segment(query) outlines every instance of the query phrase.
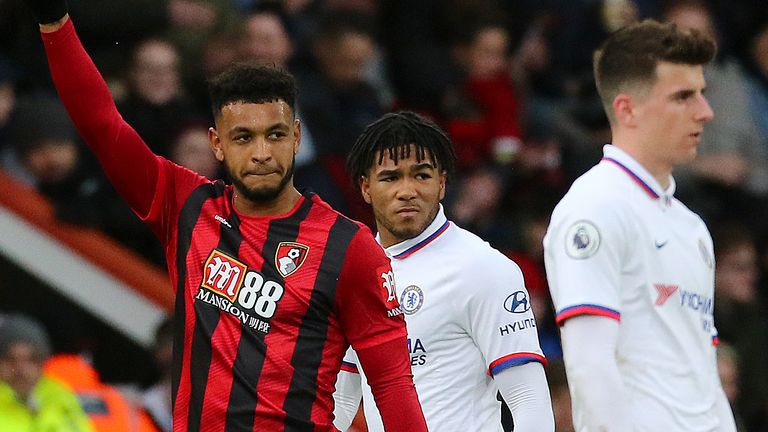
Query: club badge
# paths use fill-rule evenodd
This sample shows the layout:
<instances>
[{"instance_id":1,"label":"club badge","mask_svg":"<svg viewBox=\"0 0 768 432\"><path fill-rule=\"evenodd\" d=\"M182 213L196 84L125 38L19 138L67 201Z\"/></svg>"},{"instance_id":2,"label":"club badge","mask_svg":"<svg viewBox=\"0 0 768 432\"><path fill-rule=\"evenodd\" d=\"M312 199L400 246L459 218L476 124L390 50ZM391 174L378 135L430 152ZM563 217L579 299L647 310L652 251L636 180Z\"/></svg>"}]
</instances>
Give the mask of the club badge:
<instances>
[{"instance_id":1,"label":"club badge","mask_svg":"<svg viewBox=\"0 0 768 432\"><path fill-rule=\"evenodd\" d=\"M415 285L410 285L403 290L400 299L400 306L404 313L408 315L411 315L419 311L423 304L424 300L424 295L421 289Z\"/></svg>"},{"instance_id":2,"label":"club badge","mask_svg":"<svg viewBox=\"0 0 768 432\"><path fill-rule=\"evenodd\" d=\"M698 244L699 250L704 261L706 265L710 268L714 268L714 259L707 246L703 239L699 237Z\"/></svg>"},{"instance_id":3,"label":"club badge","mask_svg":"<svg viewBox=\"0 0 768 432\"><path fill-rule=\"evenodd\" d=\"M287 277L296 271L302 265L306 258L309 250L308 246L299 243L291 242L281 242L278 245L275 257L275 265L279 272L283 277Z\"/></svg>"}]
</instances>

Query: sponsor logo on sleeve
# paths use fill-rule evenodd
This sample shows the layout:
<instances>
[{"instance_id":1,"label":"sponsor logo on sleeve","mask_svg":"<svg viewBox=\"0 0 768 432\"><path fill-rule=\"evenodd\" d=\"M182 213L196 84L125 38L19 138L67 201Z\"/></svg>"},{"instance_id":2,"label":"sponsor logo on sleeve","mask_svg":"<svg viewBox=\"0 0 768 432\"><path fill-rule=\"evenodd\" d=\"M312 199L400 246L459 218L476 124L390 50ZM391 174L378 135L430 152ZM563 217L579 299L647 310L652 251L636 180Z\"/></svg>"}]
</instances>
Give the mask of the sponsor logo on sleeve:
<instances>
[{"instance_id":1,"label":"sponsor logo on sleeve","mask_svg":"<svg viewBox=\"0 0 768 432\"><path fill-rule=\"evenodd\" d=\"M275 266L283 277L286 277L292 274L298 270L304 262L308 254L309 248L308 246L298 243L292 242L280 242L278 245L275 257Z\"/></svg>"},{"instance_id":2,"label":"sponsor logo on sleeve","mask_svg":"<svg viewBox=\"0 0 768 432\"><path fill-rule=\"evenodd\" d=\"M400 306L397 301L395 277L393 271L389 270L381 273L381 286L386 292L386 300L385 302L388 308L387 313L387 317L395 317L402 314L403 310Z\"/></svg>"},{"instance_id":3,"label":"sponsor logo on sleeve","mask_svg":"<svg viewBox=\"0 0 768 432\"><path fill-rule=\"evenodd\" d=\"M505 310L513 314L522 314L531 310L531 306L529 297L526 292L521 290L515 292L506 298L503 306ZM514 322L503 324L505 325L499 327L500 335L501 337L520 331L533 328L535 329L536 327L535 319L531 317L529 318L522 318L523 317Z\"/></svg>"},{"instance_id":4,"label":"sponsor logo on sleeve","mask_svg":"<svg viewBox=\"0 0 768 432\"><path fill-rule=\"evenodd\" d=\"M527 295L524 291L516 291L516 292L507 297L504 303L504 309L511 313L519 314L520 313L525 313L531 309L530 301Z\"/></svg>"},{"instance_id":5,"label":"sponsor logo on sleeve","mask_svg":"<svg viewBox=\"0 0 768 432\"><path fill-rule=\"evenodd\" d=\"M565 238L565 246L566 252L571 258L578 259L584 259L593 256L597 251L600 245L601 240L599 231L595 225L588 221L578 221L567 230Z\"/></svg>"}]
</instances>

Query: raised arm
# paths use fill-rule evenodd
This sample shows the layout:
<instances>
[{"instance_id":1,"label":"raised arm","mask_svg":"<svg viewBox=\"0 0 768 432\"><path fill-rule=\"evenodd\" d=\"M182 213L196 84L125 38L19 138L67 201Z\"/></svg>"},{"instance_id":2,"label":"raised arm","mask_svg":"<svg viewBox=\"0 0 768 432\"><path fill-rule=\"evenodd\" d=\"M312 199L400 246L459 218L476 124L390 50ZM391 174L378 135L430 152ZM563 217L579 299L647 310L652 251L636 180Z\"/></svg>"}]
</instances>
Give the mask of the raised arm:
<instances>
[{"instance_id":1,"label":"raised arm","mask_svg":"<svg viewBox=\"0 0 768 432\"><path fill-rule=\"evenodd\" d=\"M120 116L106 84L77 37L73 24L67 12L67 6L65 0L26 0L38 20L53 80L60 97L81 136L96 155L106 174L117 190L140 216L146 216L150 209L160 170L160 162L137 134Z\"/></svg>"}]
</instances>

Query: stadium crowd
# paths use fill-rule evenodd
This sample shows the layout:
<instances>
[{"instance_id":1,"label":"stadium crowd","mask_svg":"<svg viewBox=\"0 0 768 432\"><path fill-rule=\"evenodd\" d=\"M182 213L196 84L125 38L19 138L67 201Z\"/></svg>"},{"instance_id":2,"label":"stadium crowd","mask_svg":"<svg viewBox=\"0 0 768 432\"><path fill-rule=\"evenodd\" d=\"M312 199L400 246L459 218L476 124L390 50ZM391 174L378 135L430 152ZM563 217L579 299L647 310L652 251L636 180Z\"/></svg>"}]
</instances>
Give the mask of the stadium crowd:
<instances>
[{"instance_id":1,"label":"stadium crowd","mask_svg":"<svg viewBox=\"0 0 768 432\"><path fill-rule=\"evenodd\" d=\"M449 133L458 154L458 173L444 202L449 217L503 251L521 267L534 303L541 346L551 365L547 368L558 431L571 431L567 385L561 363L562 354L544 273L542 240L553 208L573 181L600 158L602 146L612 138L592 77L592 52L609 33L629 23L648 17L696 28L715 37L719 45L716 60L706 68L707 96L716 117L705 129L696 161L675 173L678 197L703 218L713 233L716 258L716 321L721 344L719 358L721 378L741 431L768 431L768 146L768 7L763 0L518 0L388 0L122 0L118 1L68 0L84 44L103 73L122 114L155 152L213 179L225 175L209 148L207 130L212 122L205 81L237 60L284 66L299 82L298 114L302 124L302 148L296 159L296 185L314 190L340 212L372 225L373 218L345 171L345 156L364 127L387 112L407 108L431 118ZM117 195L81 142L53 91L36 27L22 1L0 1L0 167L18 180L34 186L51 201L62 221L99 228L163 269L165 259L157 241ZM48 342L37 324L10 317L7 332L18 332L40 351L35 357L48 357ZM163 386L147 392L158 430L169 430L162 414ZM7 356L11 344L0 337L0 359ZM159 330L158 344L167 343L166 330ZM168 364L159 359L159 378Z\"/></svg>"}]
</instances>

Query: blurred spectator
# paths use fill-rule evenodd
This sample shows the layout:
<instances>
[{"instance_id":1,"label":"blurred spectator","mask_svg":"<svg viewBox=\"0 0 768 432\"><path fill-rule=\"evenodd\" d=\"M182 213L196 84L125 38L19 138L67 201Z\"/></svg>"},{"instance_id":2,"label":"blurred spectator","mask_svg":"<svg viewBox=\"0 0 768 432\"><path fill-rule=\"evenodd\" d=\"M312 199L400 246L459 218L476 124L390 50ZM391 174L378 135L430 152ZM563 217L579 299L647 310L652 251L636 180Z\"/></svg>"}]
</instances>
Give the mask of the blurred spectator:
<instances>
[{"instance_id":1,"label":"blurred spectator","mask_svg":"<svg viewBox=\"0 0 768 432\"><path fill-rule=\"evenodd\" d=\"M739 364L740 375L737 411L741 413L748 430L761 431L768 427L768 352L768 322L764 319L768 312L758 292L758 257L755 242L751 233L736 223L722 223L714 233L716 260L715 284L716 294L715 322L719 333L719 339L732 345L738 352L741 360Z\"/></svg>"},{"instance_id":2,"label":"blurred spectator","mask_svg":"<svg viewBox=\"0 0 768 432\"><path fill-rule=\"evenodd\" d=\"M523 145L517 98L508 67L510 59L510 37L505 27L497 22L482 22L475 26L469 25L470 29L454 47L454 55L465 76L445 101L443 112L446 117L446 128L455 145L459 168L467 169L471 167L493 163L508 164L515 160Z\"/></svg>"},{"instance_id":3,"label":"blurred spectator","mask_svg":"<svg viewBox=\"0 0 768 432\"><path fill-rule=\"evenodd\" d=\"M243 34L238 46L241 60L273 65L289 69L289 61L292 57L294 45L286 29L281 7L269 3L257 9L245 17ZM306 121L301 100L296 105L296 115L301 121L301 146L295 159L296 169L294 183L300 188L310 188L337 210L348 213L349 209L343 189L345 183L340 186L337 180L330 175L321 161L317 159L317 152L311 122ZM344 171L337 174L346 180ZM304 89L299 93L304 94Z\"/></svg>"},{"instance_id":4,"label":"blurred spectator","mask_svg":"<svg viewBox=\"0 0 768 432\"><path fill-rule=\"evenodd\" d=\"M424 0L416 2L408 0L394 0L381 3L382 28L387 30L383 35L383 42L388 54L388 67L399 107L430 114L436 117L444 103L446 90L460 80L461 74L452 60L451 51L451 42L455 40L454 31L465 26L466 14L453 7L455 2L440 0ZM475 6L470 6L469 10L475 10L488 1L477 1Z\"/></svg>"},{"instance_id":5,"label":"blurred spectator","mask_svg":"<svg viewBox=\"0 0 768 432\"><path fill-rule=\"evenodd\" d=\"M242 36L238 46L240 56L245 60L251 61L262 64L268 64L285 68L293 53L293 44L283 22L279 9L258 9L246 16L244 20Z\"/></svg>"},{"instance_id":6,"label":"blurred spectator","mask_svg":"<svg viewBox=\"0 0 768 432\"><path fill-rule=\"evenodd\" d=\"M240 58L245 61L251 61L256 63L273 65L288 70L293 51L293 44L286 29L280 8L264 6L247 15L244 21L244 31L238 46ZM303 122L302 127L301 147L296 157L296 165L300 167L314 162L316 154L312 134L308 125ZM296 116L302 119L301 106L296 106Z\"/></svg>"},{"instance_id":7,"label":"blurred spectator","mask_svg":"<svg viewBox=\"0 0 768 432\"><path fill-rule=\"evenodd\" d=\"M346 13L325 16L320 24L313 48L316 63L307 70L297 71L301 92L299 101L305 121L312 131L318 153L322 156L329 155L344 157L364 127L383 114L384 110L380 104L378 93L364 80L366 67L375 57L377 48L366 17Z\"/></svg>"},{"instance_id":8,"label":"blurred spectator","mask_svg":"<svg viewBox=\"0 0 768 432\"><path fill-rule=\"evenodd\" d=\"M182 86L179 70L179 55L176 49L169 41L162 39L147 39L136 46L129 70L129 91L127 97L117 106L122 115L143 138L149 147L156 153L165 157L169 156L172 139L181 127L189 120L200 116L194 109Z\"/></svg>"},{"instance_id":9,"label":"blurred spectator","mask_svg":"<svg viewBox=\"0 0 768 432\"><path fill-rule=\"evenodd\" d=\"M87 167L80 163L77 134L63 106L53 97L46 95L37 95L20 99L11 119L12 139L16 156L37 187L52 199L56 193L56 186L70 179L80 179L89 175Z\"/></svg>"},{"instance_id":10,"label":"blurred spectator","mask_svg":"<svg viewBox=\"0 0 768 432\"><path fill-rule=\"evenodd\" d=\"M36 96L21 99L12 119L12 134L19 161L32 178L38 190L52 202L57 218L68 223L102 230L157 264L162 265L164 258L156 239L149 229L137 218L115 191L101 172L94 168L94 163L78 144L76 132L64 108L57 99L49 96Z\"/></svg>"},{"instance_id":11,"label":"blurred spectator","mask_svg":"<svg viewBox=\"0 0 768 432\"><path fill-rule=\"evenodd\" d=\"M748 88L750 96L751 110L752 115L751 120L754 121L764 137L768 137L768 13L762 12L767 17L757 26L757 30L753 35L749 44L749 52L750 56L747 60L748 69L751 73L751 77ZM768 142L763 144L768 146Z\"/></svg>"},{"instance_id":12,"label":"blurred spectator","mask_svg":"<svg viewBox=\"0 0 768 432\"><path fill-rule=\"evenodd\" d=\"M167 31L163 33L178 51L181 77L194 102L197 109L201 111L208 108L208 99L206 79L214 75L207 75L213 63L224 63L236 55L236 45L233 36L240 30L238 17L229 0L166 0L161 3L166 4L169 23ZM211 51L211 46L219 46L219 51ZM221 45L222 41L230 41L233 43Z\"/></svg>"},{"instance_id":13,"label":"blurred spectator","mask_svg":"<svg viewBox=\"0 0 768 432\"><path fill-rule=\"evenodd\" d=\"M53 431L90 432L92 428L75 395L61 384L43 376L43 363L51 354L48 336L44 329L36 320L20 315L11 315L0 321L0 429L4 432L49 432Z\"/></svg>"},{"instance_id":14,"label":"blurred spectator","mask_svg":"<svg viewBox=\"0 0 768 432\"><path fill-rule=\"evenodd\" d=\"M211 180L215 180L222 177L222 168L220 163L215 157L210 145L210 141L208 135L208 129L204 123L191 123L183 128L172 144L170 159L178 164L191 170Z\"/></svg>"},{"instance_id":15,"label":"blurred spectator","mask_svg":"<svg viewBox=\"0 0 768 432\"><path fill-rule=\"evenodd\" d=\"M509 247L512 241L510 236L514 234L506 222L506 215L498 214L504 190L504 179L499 171L491 168L485 167L466 174L460 181L458 185L456 195L451 197L448 212L454 221L482 238L487 239L493 246L502 250Z\"/></svg>"},{"instance_id":16,"label":"blurred spectator","mask_svg":"<svg viewBox=\"0 0 768 432\"><path fill-rule=\"evenodd\" d=\"M8 123L15 104L16 97L15 86L16 77L17 73L10 63L0 57L0 151L8 144Z\"/></svg>"},{"instance_id":17,"label":"blurred spectator","mask_svg":"<svg viewBox=\"0 0 768 432\"><path fill-rule=\"evenodd\" d=\"M0 167L13 172L15 177L24 177L23 169L19 165L18 159L12 144L10 126L12 114L15 108L17 96L16 93L16 81L18 72L9 62L0 57Z\"/></svg>"},{"instance_id":18,"label":"blurred spectator","mask_svg":"<svg viewBox=\"0 0 768 432\"><path fill-rule=\"evenodd\" d=\"M364 15L346 12L338 12L326 15L320 20L312 48L314 63L296 72L300 91L298 104L303 122L310 129L319 165L315 167L315 176L310 180L305 180L310 172L299 170L296 182L300 186L309 186L319 192L334 208L364 222L371 222L370 211L355 187L350 182L345 169L346 154L364 128L385 113L378 92L366 79L366 70L377 55L377 48L372 32L372 25ZM326 189L316 190L315 180ZM332 181L331 185L322 185L328 180Z\"/></svg>"},{"instance_id":19,"label":"blurred spectator","mask_svg":"<svg viewBox=\"0 0 768 432\"><path fill-rule=\"evenodd\" d=\"M171 384L172 374L173 336L174 325L172 319L166 319L156 328L153 351L155 365L159 373L159 378L155 384L143 393L142 400L145 409L158 429L163 432L171 432L173 424L172 415L172 388Z\"/></svg>"},{"instance_id":20,"label":"blurred spectator","mask_svg":"<svg viewBox=\"0 0 768 432\"><path fill-rule=\"evenodd\" d=\"M762 135L750 115L749 98L747 79L741 66L732 58L721 52L713 62L705 67L705 77L707 84L707 98L715 114L714 120L707 125L702 135L697 157L689 168L698 179L717 183L727 187L747 190L760 194L768 194L768 135ZM711 13L706 3L701 0L672 0L665 5L662 19L676 24L681 27L699 30L717 40L721 39L715 27ZM675 178L684 181L681 172Z\"/></svg>"}]
</instances>

